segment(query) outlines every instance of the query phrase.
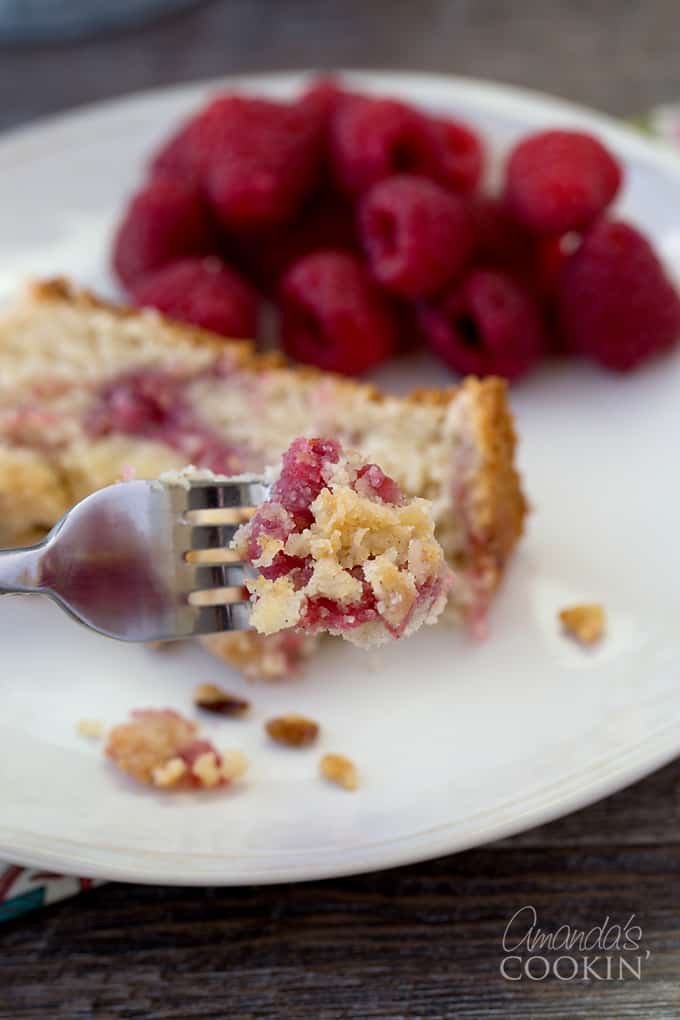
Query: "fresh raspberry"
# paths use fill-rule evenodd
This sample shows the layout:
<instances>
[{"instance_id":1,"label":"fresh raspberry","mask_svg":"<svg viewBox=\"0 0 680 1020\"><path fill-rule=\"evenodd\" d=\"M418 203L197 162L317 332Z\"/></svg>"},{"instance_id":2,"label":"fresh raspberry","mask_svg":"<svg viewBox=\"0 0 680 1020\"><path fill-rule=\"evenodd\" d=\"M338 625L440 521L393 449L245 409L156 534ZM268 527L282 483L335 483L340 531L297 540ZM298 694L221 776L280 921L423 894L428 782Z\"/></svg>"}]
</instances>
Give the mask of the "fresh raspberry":
<instances>
[{"instance_id":1,"label":"fresh raspberry","mask_svg":"<svg viewBox=\"0 0 680 1020\"><path fill-rule=\"evenodd\" d=\"M324 126L328 126L339 105L349 94L342 87L336 79L331 76L315 79L303 92L297 102L309 113L317 116Z\"/></svg>"},{"instance_id":2,"label":"fresh raspberry","mask_svg":"<svg viewBox=\"0 0 680 1020\"><path fill-rule=\"evenodd\" d=\"M336 186L331 149L332 129L337 112L345 102L355 98L353 94L344 90L336 79L329 77L316 79L302 94L297 102L300 107L313 122L319 139L320 155L318 178L324 191L337 190Z\"/></svg>"},{"instance_id":3,"label":"fresh raspberry","mask_svg":"<svg viewBox=\"0 0 680 1020\"><path fill-rule=\"evenodd\" d=\"M392 312L397 325L397 332L395 350L395 355L410 354L423 347L423 338L420 326L417 307L415 302L404 299L393 298L391 302Z\"/></svg>"},{"instance_id":4,"label":"fresh raspberry","mask_svg":"<svg viewBox=\"0 0 680 1020\"><path fill-rule=\"evenodd\" d=\"M248 283L216 257L201 259L183 259L170 264L145 277L133 288L132 295L136 305L153 307L170 316L232 338L253 338L257 333L257 296Z\"/></svg>"},{"instance_id":5,"label":"fresh raspberry","mask_svg":"<svg viewBox=\"0 0 680 1020\"><path fill-rule=\"evenodd\" d=\"M483 147L479 136L466 125L460 121L432 118L430 122L433 138L436 169L436 179L445 187L453 191L461 193L474 192L480 181L484 164L484 156Z\"/></svg>"},{"instance_id":6,"label":"fresh raspberry","mask_svg":"<svg viewBox=\"0 0 680 1020\"><path fill-rule=\"evenodd\" d=\"M225 121L228 117L233 98L231 94L223 94L214 98L181 124L177 130L156 152L151 159L149 168L152 176L169 176L181 178L198 187L202 185L204 174L216 145L221 144L225 136Z\"/></svg>"},{"instance_id":7,"label":"fresh raspberry","mask_svg":"<svg viewBox=\"0 0 680 1020\"><path fill-rule=\"evenodd\" d=\"M475 237L474 260L482 266L501 269L511 273L517 272L522 278L533 262L536 245L535 235L513 217L502 200L494 196L480 194L473 197L468 204L469 214L472 220Z\"/></svg>"},{"instance_id":8,"label":"fresh raspberry","mask_svg":"<svg viewBox=\"0 0 680 1020\"><path fill-rule=\"evenodd\" d=\"M234 229L270 226L287 220L295 213L314 184L320 160L322 141L318 117L300 104L285 104L269 100L229 96L217 101L205 129L206 135L198 148L204 182L208 196L225 226Z\"/></svg>"},{"instance_id":9,"label":"fresh raspberry","mask_svg":"<svg viewBox=\"0 0 680 1020\"><path fill-rule=\"evenodd\" d=\"M512 150L506 166L505 198L514 216L528 227L540 234L559 234L585 229L601 214L614 198L622 182L622 171L616 160L598 140L587 134L575 131L551 130L532 135L522 141Z\"/></svg>"},{"instance_id":10,"label":"fresh raspberry","mask_svg":"<svg viewBox=\"0 0 680 1020\"><path fill-rule=\"evenodd\" d=\"M680 299L649 242L638 230L623 221L599 221L588 233L577 250L566 261L559 280L559 319L566 342L571 350L589 356L609 368L622 372L629 371L654 354L671 348L680 336Z\"/></svg>"},{"instance_id":11,"label":"fresh raspberry","mask_svg":"<svg viewBox=\"0 0 680 1020\"><path fill-rule=\"evenodd\" d=\"M493 196L477 195L467 205L472 220L475 238L473 261L480 267L499 269L516 279L540 299L552 299L556 291L557 279L565 254L562 237L538 237L515 219L510 213L502 200Z\"/></svg>"},{"instance_id":12,"label":"fresh raspberry","mask_svg":"<svg viewBox=\"0 0 680 1020\"><path fill-rule=\"evenodd\" d=\"M209 211L200 194L194 187L177 179L157 178L134 196L118 229L114 240L112 258L114 270L125 287L130 288L144 275L178 258L191 255L205 255L216 249L218 241Z\"/></svg>"},{"instance_id":13,"label":"fresh raspberry","mask_svg":"<svg viewBox=\"0 0 680 1020\"><path fill-rule=\"evenodd\" d=\"M340 104L336 111L331 128L331 154L336 178L340 186L349 194L359 195L376 183L395 174L412 173L432 177L435 172L435 160L431 131L427 119L412 108L395 100L353 95Z\"/></svg>"},{"instance_id":14,"label":"fresh raspberry","mask_svg":"<svg viewBox=\"0 0 680 1020\"><path fill-rule=\"evenodd\" d=\"M323 191L309 198L296 218L289 223L268 230L249 232L236 239L237 261L265 292L275 291L281 276L291 265L314 252L329 249L354 253L360 249L353 210L346 197L332 192Z\"/></svg>"},{"instance_id":15,"label":"fresh raspberry","mask_svg":"<svg viewBox=\"0 0 680 1020\"><path fill-rule=\"evenodd\" d=\"M435 302L423 305L420 309L421 326L431 348L452 368L461 374L500 375L512 381L524 374L538 361L546 346L544 332L536 306L530 294L506 274L484 269L471 270L463 281L441 294Z\"/></svg>"},{"instance_id":16,"label":"fresh raspberry","mask_svg":"<svg viewBox=\"0 0 680 1020\"><path fill-rule=\"evenodd\" d=\"M201 186L201 173L203 162L203 147L201 143L204 136L205 118L205 110L185 121L175 133L155 152L150 161L148 169L151 177L169 177L181 179L197 188Z\"/></svg>"},{"instance_id":17,"label":"fresh raspberry","mask_svg":"<svg viewBox=\"0 0 680 1020\"><path fill-rule=\"evenodd\" d=\"M556 298L561 271L568 257L570 249L569 244L572 238L568 237L563 238L555 237L539 238L533 259L532 278L526 283L536 296L551 302Z\"/></svg>"},{"instance_id":18,"label":"fresh raspberry","mask_svg":"<svg viewBox=\"0 0 680 1020\"><path fill-rule=\"evenodd\" d=\"M472 228L466 208L462 200L426 178L406 175L392 177L377 184L367 192L361 203L359 218L361 236L370 269L379 283L394 293L411 298L422 297L438 289L462 269L473 248Z\"/></svg>"},{"instance_id":19,"label":"fresh raspberry","mask_svg":"<svg viewBox=\"0 0 680 1020\"><path fill-rule=\"evenodd\" d=\"M326 251L313 254L293 265L283 278L281 286L281 330L283 346L290 355L298 360L314 364L324 369L352 375L360 373L386 359L395 349L396 328L389 307L360 262L346 253Z\"/></svg>"}]
</instances>

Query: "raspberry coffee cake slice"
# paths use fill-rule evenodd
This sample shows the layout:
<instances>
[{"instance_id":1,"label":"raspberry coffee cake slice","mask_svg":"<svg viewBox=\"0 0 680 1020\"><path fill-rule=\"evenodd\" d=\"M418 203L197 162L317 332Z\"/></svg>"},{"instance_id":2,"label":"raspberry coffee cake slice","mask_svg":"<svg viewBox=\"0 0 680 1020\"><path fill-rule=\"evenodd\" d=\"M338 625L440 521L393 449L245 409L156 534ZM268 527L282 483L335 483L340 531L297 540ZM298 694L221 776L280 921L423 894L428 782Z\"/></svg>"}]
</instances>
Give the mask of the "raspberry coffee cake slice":
<instances>
[{"instance_id":1,"label":"raspberry coffee cake slice","mask_svg":"<svg viewBox=\"0 0 680 1020\"><path fill-rule=\"evenodd\" d=\"M521 530L526 508L514 462L515 437L502 380L469 378L446 390L420 390L404 398L381 394L372 386L311 369L290 367L277 355L258 355L250 343L225 340L207 332L177 324L151 311L134 311L109 304L60 280L35 284L0 320L0 546L24 542L49 529L70 505L94 490L129 475L148 478L192 464L221 473L259 472L278 461L296 436L325 436L356 449L394 480L406 497L423 497L431 502L436 538L457 575L448 600L462 616L479 628ZM210 640L219 653L253 672L275 673L293 666L300 653L288 632L255 642L252 635L219 635Z\"/></svg>"},{"instance_id":2,"label":"raspberry coffee cake slice","mask_svg":"<svg viewBox=\"0 0 680 1020\"><path fill-rule=\"evenodd\" d=\"M418 498L407 500L396 484L375 464L365 464L358 452L344 452L339 441L298 438L283 455L281 471L272 488L271 497L237 533L233 547L260 572L248 585L253 597L252 624L262 634L272 634L293 627L312 634L327 632L366 648L412 634L424 623L435 623L443 609L454 577L436 540L428 502Z\"/></svg>"}]
</instances>

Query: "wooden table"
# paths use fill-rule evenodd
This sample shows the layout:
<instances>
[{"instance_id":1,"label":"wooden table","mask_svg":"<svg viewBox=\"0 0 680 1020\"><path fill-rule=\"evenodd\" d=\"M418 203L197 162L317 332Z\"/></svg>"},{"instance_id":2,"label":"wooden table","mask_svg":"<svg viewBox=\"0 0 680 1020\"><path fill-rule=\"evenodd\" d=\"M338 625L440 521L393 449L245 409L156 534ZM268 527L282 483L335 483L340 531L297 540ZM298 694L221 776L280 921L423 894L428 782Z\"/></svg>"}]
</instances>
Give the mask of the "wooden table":
<instances>
[{"instance_id":1,"label":"wooden table","mask_svg":"<svg viewBox=\"0 0 680 1020\"><path fill-rule=\"evenodd\" d=\"M441 860L362 877L284 887L200 890L108 885L0 929L0 1018L205 1020L292 1017L308 1020L523 1017L680 1018L680 761L626 791L577 814L509 840ZM0 50L0 127L21 123L42 114L136 89L236 71L308 66L403 67L471 74L541 88L623 115L680 96L680 11L677 0L590 0L514 0L222 0L127 34L86 43ZM503 932L512 915L525 904L535 906L542 928L589 928L609 918L623 924L634 913L641 930L642 979L624 973L624 980L505 979L501 974Z\"/></svg>"}]
</instances>

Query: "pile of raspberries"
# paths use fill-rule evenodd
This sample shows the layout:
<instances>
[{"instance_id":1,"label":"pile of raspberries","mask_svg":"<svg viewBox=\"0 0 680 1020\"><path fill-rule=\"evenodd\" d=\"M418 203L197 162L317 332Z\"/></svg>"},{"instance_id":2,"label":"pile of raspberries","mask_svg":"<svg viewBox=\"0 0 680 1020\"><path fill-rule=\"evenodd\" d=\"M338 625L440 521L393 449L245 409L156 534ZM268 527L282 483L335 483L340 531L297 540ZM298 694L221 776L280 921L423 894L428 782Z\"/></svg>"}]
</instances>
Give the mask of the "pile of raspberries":
<instances>
[{"instance_id":1,"label":"pile of raspberries","mask_svg":"<svg viewBox=\"0 0 680 1020\"><path fill-rule=\"evenodd\" d=\"M115 236L112 265L132 301L232 338L256 336L261 298L273 299L279 310L280 343L291 358L341 373L358 374L422 342L456 372L520 378L549 353L577 353L622 373L675 344L680 336L680 300L649 241L634 226L605 214L622 185L622 166L596 138L575 130L547 130L525 137L507 156L501 193L492 196L480 190L486 156L480 137L462 121L428 115L400 101L348 92L333 80L320 80L289 104L237 94L218 95L187 122L152 158L146 185L132 199Z\"/></svg>"}]
</instances>

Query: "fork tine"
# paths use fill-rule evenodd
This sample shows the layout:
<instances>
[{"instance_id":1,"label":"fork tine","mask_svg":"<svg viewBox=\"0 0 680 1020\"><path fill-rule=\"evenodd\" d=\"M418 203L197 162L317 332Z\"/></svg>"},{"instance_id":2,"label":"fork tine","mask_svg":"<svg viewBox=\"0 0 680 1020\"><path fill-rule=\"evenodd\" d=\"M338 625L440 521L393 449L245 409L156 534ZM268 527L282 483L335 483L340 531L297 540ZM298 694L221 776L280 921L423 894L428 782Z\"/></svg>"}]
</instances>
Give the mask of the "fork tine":
<instances>
[{"instance_id":1,"label":"fork tine","mask_svg":"<svg viewBox=\"0 0 680 1020\"><path fill-rule=\"evenodd\" d=\"M202 607L196 609L193 632L197 634L207 634L221 632L250 629L250 603L239 602L234 604Z\"/></svg>"},{"instance_id":2,"label":"fork tine","mask_svg":"<svg viewBox=\"0 0 680 1020\"><path fill-rule=\"evenodd\" d=\"M222 543L215 543L215 545L200 549L194 548L187 551L184 555L185 562L195 565L208 565L235 564L240 562L240 557L239 553L232 549L223 547Z\"/></svg>"},{"instance_id":3,"label":"fork tine","mask_svg":"<svg viewBox=\"0 0 680 1020\"><path fill-rule=\"evenodd\" d=\"M108 636L130 641L164 640L208 633L249 629L250 599L245 583L254 572L230 546L240 521L250 518L269 491L264 482L254 477L216 482L212 479L201 482L187 476L153 481L138 480L107 487L88 496L69 511L40 546L30 551L35 563L35 576L30 575L31 588L11 578L20 590L50 596L75 619Z\"/></svg>"},{"instance_id":4,"label":"fork tine","mask_svg":"<svg viewBox=\"0 0 680 1020\"><path fill-rule=\"evenodd\" d=\"M238 529L239 525L206 526L191 525L190 544L192 550L228 549Z\"/></svg>"},{"instance_id":5,"label":"fork tine","mask_svg":"<svg viewBox=\"0 0 680 1020\"><path fill-rule=\"evenodd\" d=\"M247 589L241 586L226 586L224 587L213 587L192 591L188 597L188 605L201 607L209 606L232 605L238 603L249 603L249 594Z\"/></svg>"},{"instance_id":6,"label":"fork tine","mask_svg":"<svg viewBox=\"0 0 680 1020\"><path fill-rule=\"evenodd\" d=\"M187 494L187 508L182 515L182 520L190 529L190 549L184 553L184 561L192 572L192 585L187 600L197 613L195 624L197 633L221 630L249 628L250 601L245 584L247 579L256 576L256 571L248 564L241 561L239 555L229 547L240 525L253 517L257 504L267 497L267 489L259 479L224 483L193 484Z\"/></svg>"},{"instance_id":7,"label":"fork tine","mask_svg":"<svg viewBox=\"0 0 680 1020\"><path fill-rule=\"evenodd\" d=\"M222 482L214 480L204 481L192 481L191 485L187 492L187 506L189 511L200 509L254 507L265 501L268 495L268 487L258 478L254 476L241 479L235 479Z\"/></svg>"},{"instance_id":8,"label":"fork tine","mask_svg":"<svg viewBox=\"0 0 680 1020\"><path fill-rule=\"evenodd\" d=\"M238 525L249 522L257 508L250 506L242 507L227 507L205 508L188 510L184 516L185 521L193 526Z\"/></svg>"},{"instance_id":9,"label":"fork tine","mask_svg":"<svg viewBox=\"0 0 680 1020\"><path fill-rule=\"evenodd\" d=\"M194 590L200 590L221 587L243 587L248 579L255 577L256 573L250 565L242 562L218 565L199 565L195 567L194 577L195 581Z\"/></svg>"}]
</instances>

